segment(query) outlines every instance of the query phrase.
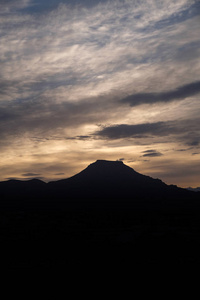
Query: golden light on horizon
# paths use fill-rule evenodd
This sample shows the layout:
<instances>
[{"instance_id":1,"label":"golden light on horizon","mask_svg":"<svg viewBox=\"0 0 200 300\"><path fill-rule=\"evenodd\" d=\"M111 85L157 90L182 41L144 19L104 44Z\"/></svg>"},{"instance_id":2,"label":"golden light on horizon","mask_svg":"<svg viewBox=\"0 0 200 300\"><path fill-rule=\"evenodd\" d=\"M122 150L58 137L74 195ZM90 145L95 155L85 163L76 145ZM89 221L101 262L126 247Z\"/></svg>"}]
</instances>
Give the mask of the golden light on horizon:
<instances>
[{"instance_id":1,"label":"golden light on horizon","mask_svg":"<svg viewBox=\"0 0 200 300\"><path fill-rule=\"evenodd\" d=\"M11 178L27 179L35 176L46 181L72 176L97 159L113 160L124 158L124 162L141 173L162 179L166 183L186 187L200 186L200 100L200 81L199 12L197 2L192 0L164 1L154 1L141 0L136 3L130 0L122 1L93 1L91 6L86 0L77 6L73 0L68 1L69 5L53 0L51 8L47 2L43 3L19 0L1 3L0 21L1 31L0 61L1 66L0 93L0 180Z\"/></svg>"}]
</instances>

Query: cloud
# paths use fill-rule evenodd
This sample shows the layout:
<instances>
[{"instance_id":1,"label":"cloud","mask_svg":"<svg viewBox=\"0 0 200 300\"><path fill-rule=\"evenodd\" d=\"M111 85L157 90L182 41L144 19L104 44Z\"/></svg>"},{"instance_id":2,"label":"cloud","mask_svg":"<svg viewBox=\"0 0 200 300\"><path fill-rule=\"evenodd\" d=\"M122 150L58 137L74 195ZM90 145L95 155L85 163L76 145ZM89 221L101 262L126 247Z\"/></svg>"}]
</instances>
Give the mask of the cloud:
<instances>
[{"instance_id":1,"label":"cloud","mask_svg":"<svg viewBox=\"0 0 200 300\"><path fill-rule=\"evenodd\" d=\"M139 93L131 95L119 101L121 102L130 104L130 106L134 106L144 104L151 104L161 102L168 102L176 100L176 101L184 99L195 95L199 93L200 93L200 81L196 81L196 82L191 83L180 87L174 90L170 91L163 92L157 93Z\"/></svg>"},{"instance_id":2,"label":"cloud","mask_svg":"<svg viewBox=\"0 0 200 300\"><path fill-rule=\"evenodd\" d=\"M182 149L176 149L176 151L183 152L187 151L192 149L192 147L188 148Z\"/></svg>"},{"instance_id":3,"label":"cloud","mask_svg":"<svg viewBox=\"0 0 200 300\"><path fill-rule=\"evenodd\" d=\"M121 90L121 94L133 92L126 89L134 82L141 90L143 84L138 85L136 81L149 77L150 70L156 68L157 73L163 73L163 68L156 64L167 62L165 67L177 69L173 62L169 62L168 58L171 54L172 49L179 58L180 56L180 42L175 43L175 39L182 34L188 35L188 39L183 44L190 44L189 53L198 48L191 44L198 40L194 26L196 22L190 24L192 32L188 32L189 25L176 28L177 24L168 30L169 24L163 28L156 28L157 22L168 19L171 15L177 16L190 7L195 2L182 0L175 3L169 0L158 4L157 1L140 1L136 2L128 1L112 1L100 4L92 8L88 9L81 7L72 7L62 4L57 9L41 15L21 14L15 13L11 18L2 18L3 30L2 29L1 58L3 64L1 81L8 87L4 87L5 94L2 100L14 100L38 96L45 91L56 92L63 99L63 91L72 100L93 95L98 96L103 93L107 93L114 89ZM193 74L188 75L192 80L197 77L193 68ZM175 73L173 74L175 85L179 81ZM191 68L191 63L185 64L184 69ZM167 75L166 69L166 75L158 76L164 80ZM169 48L168 42L174 39ZM20 1L10 1L15 4ZM186 79L181 80L188 82L189 78ZM195 57L193 52L193 62ZM19 2L23 3L28 1Z\"/></svg>"},{"instance_id":4,"label":"cloud","mask_svg":"<svg viewBox=\"0 0 200 300\"><path fill-rule=\"evenodd\" d=\"M72 137L68 137L65 139L72 140L84 140L82 141L92 139L92 136L90 135L79 135L81 136Z\"/></svg>"},{"instance_id":5,"label":"cloud","mask_svg":"<svg viewBox=\"0 0 200 300\"><path fill-rule=\"evenodd\" d=\"M106 127L101 130L96 132L95 134L100 137L105 138L111 139L130 138L140 138L144 137L148 135L156 135L158 136L167 135L173 132L174 132L174 127L169 125L171 124L169 123L167 124L163 122L158 122L154 123L148 123L138 124L134 125L122 124Z\"/></svg>"},{"instance_id":6,"label":"cloud","mask_svg":"<svg viewBox=\"0 0 200 300\"><path fill-rule=\"evenodd\" d=\"M163 154L155 150L147 150L142 152L145 153L141 156L146 157L156 157L164 155Z\"/></svg>"},{"instance_id":7,"label":"cloud","mask_svg":"<svg viewBox=\"0 0 200 300\"><path fill-rule=\"evenodd\" d=\"M80 158L88 162L91 157L95 160L106 155L111 159L131 156L132 151L137 151L132 160L136 161L144 148L137 149L137 145L147 145L161 153L160 144L173 142L173 149L185 148L186 143L197 149L200 140L199 125L199 85L200 71L199 6L198 1L188 0L171 1L143 0L133 1L129 0L121 1L76 1L81 5L74 5L75 1L42 1L9 0L0 2L0 63L1 67L0 82L0 125L1 177L18 177L30 170L29 165L47 178L53 177L56 173L65 172L66 165L71 167L65 174L69 175L80 168ZM65 165L61 166L59 161L65 161ZM145 107L138 104L152 104ZM130 151L128 156L123 151ZM44 166L38 163L43 160ZM166 158L164 154L159 160ZM53 167L48 169L49 164Z\"/></svg>"},{"instance_id":8,"label":"cloud","mask_svg":"<svg viewBox=\"0 0 200 300\"><path fill-rule=\"evenodd\" d=\"M34 176L32 177L33 176L25 178L19 177L9 177L4 179L9 180L18 180L22 181L25 180L26 181L34 179L42 180L45 178L41 177L37 177L39 176L35 177Z\"/></svg>"},{"instance_id":9,"label":"cloud","mask_svg":"<svg viewBox=\"0 0 200 300\"><path fill-rule=\"evenodd\" d=\"M188 145L193 146L198 146L200 143L200 137L199 137L196 139L192 140L187 143Z\"/></svg>"},{"instance_id":10,"label":"cloud","mask_svg":"<svg viewBox=\"0 0 200 300\"><path fill-rule=\"evenodd\" d=\"M111 140L120 139L144 139L142 140L148 139L151 137L156 137L158 140L151 140L150 143L157 142L166 142L164 143L175 141L180 141L187 145L194 146L198 146L200 141L200 132L199 128L200 124L200 119L188 120L183 120L160 122L149 123L135 124L119 124L105 127L100 130L95 132L93 135L100 138L105 139ZM162 140L158 139L160 138L165 138Z\"/></svg>"},{"instance_id":11,"label":"cloud","mask_svg":"<svg viewBox=\"0 0 200 300\"><path fill-rule=\"evenodd\" d=\"M14 11L26 8L27 7L31 4L31 0L1 0L0 7L0 14L12 13Z\"/></svg>"},{"instance_id":12,"label":"cloud","mask_svg":"<svg viewBox=\"0 0 200 300\"><path fill-rule=\"evenodd\" d=\"M114 118L120 109L116 107L116 111L113 111L113 104L105 99L101 99L98 103L92 99L77 103L70 102L54 103L53 99L40 98L33 101L21 101L21 103L15 103L11 102L5 103L0 103L0 139L2 142L0 147L1 149L8 139L8 144L16 138L25 136L32 139L38 143L50 140L74 139L74 137L67 136L81 126L89 124L95 124L100 121ZM87 131L87 135L78 135L75 139L84 140L90 138ZM105 115L105 108L107 109L107 113ZM93 127L98 127L94 125Z\"/></svg>"},{"instance_id":13,"label":"cloud","mask_svg":"<svg viewBox=\"0 0 200 300\"><path fill-rule=\"evenodd\" d=\"M60 175L65 175L65 173L57 173L53 175L59 176Z\"/></svg>"},{"instance_id":14,"label":"cloud","mask_svg":"<svg viewBox=\"0 0 200 300\"><path fill-rule=\"evenodd\" d=\"M22 174L22 176L27 177L41 176L40 175L42 174L32 173L26 173Z\"/></svg>"},{"instance_id":15,"label":"cloud","mask_svg":"<svg viewBox=\"0 0 200 300\"><path fill-rule=\"evenodd\" d=\"M122 161L126 160L124 159L126 158L120 158L117 160Z\"/></svg>"}]
</instances>

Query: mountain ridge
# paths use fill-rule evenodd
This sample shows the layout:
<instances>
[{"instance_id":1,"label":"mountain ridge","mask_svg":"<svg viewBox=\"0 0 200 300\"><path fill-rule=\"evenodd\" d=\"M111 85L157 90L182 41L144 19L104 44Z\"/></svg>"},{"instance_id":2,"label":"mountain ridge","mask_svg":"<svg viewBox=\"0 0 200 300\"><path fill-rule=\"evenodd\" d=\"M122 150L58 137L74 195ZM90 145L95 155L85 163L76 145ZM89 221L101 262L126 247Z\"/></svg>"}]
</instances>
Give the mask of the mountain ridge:
<instances>
[{"instance_id":1,"label":"mountain ridge","mask_svg":"<svg viewBox=\"0 0 200 300\"><path fill-rule=\"evenodd\" d=\"M174 207L191 206L199 205L198 200L198 193L177 187L177 186L165 184L162 180L153 178L139 173L122 162L118 161L96 160L80 172L69 178L46 183L38 179L34 179L26 181L14 180L0 182L0 205L7 207L14 205L15 207L26 206L36 207L41 205L45 208L52 207L72 207L75 209L79 207L108 207L111 209L117 206L124 210L124 207L148 209L167 207Z\"/></svg>"},{"instance_id":2,"label":"mountain ridge","mask_svg":"<svg viewBox=\"0 0 200 300\"><path fill-rule=\"evenodd\" d=\"M88 177L91 176L103 176L107 174L111 175L115 175L115 171L117 171L119 176L120 171L122 176L127 175L125 176L131 175L140 176L140 178L142 177L151 178L155 180L159 180L161 182L163 181L159 179L155 179L151 177L137 172L132 168L128 166L121 161L120 161L98 160L97 161L90 164L84 169L78 173L70 177L65 179L61 179L56 181L51 181L47 183L66 181L80 177L84 177L82 176L85 175ZM88 171L89 172L91 173L89 175Z\"/></svg>"},{"instance_id":3,"label":"mountain ridge","mask_svg":"<svg viewBox=\"0 0 200 300\"><path fill-rule=\"evenodd\" d=\"M107 267L111 260L115 266L121 258L121 263L128 265L132 262L134 268L136 263L147 262L177 262L177 258L186 262L195 261L199 262L200 240L199 236L200 228L199 218L200 210L199 198L198 194L175 186L170 186L161 181L139 173L120 162L106 161L98 161L91 164L79 173L69 178L48 183L38 180L22 181L12 180L0 183L0 239L5 249L2 261L6 268L10 266L48 266L52 264L58 266L69 266L70 262L74 269L74 263L85 263L86 269L91 264L98 263Z\"/></svg>"},{"instance_id":4,"label":"mountain ridge","mask_svg":"<svg viewBox=\"0 0 200 300\"><path fill-rule=\"evenodd\" d=\"M167 185L162 180L153 178L149 176L141 174L125 164L121 161L98 160L92 163L80 172L71 177L46 183L38 179L32 179L27 181L11 180L0 182L0 193L1 199L14 199L18 198L25 199L40 199L48 202L48 199L53 199L57 201L61 199L65 201L76 199L76 200L91 201L95 200L110 201L114 202L115 200L120 201L152 200L156 200L157 202L170 201L173 199L180 201L185 198L196 198L197 193L180 188L174 185Z\"/></svg>"}]
</instances>

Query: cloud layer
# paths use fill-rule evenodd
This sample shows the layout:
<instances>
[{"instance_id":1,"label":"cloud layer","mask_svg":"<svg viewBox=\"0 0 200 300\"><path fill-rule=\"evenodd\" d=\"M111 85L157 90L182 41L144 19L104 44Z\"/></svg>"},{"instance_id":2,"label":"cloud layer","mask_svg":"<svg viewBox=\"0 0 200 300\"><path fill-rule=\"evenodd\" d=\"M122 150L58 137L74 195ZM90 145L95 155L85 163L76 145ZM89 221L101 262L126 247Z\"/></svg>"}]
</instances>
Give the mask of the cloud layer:
<instances>
[{"instance_id":1,"label":"cloud layer","mask_svg":"<svg viewBox=\"0 0 200 300\"><path fill-rule=\"evenodd\" d=\"M105 127L94 134L100 138L111 139L127 139L125 138L143 139L151 137L157 137L163 138L167 141L172 140L180 140L186 144L193 146L197 146L200 142L200 119L193 119L195 120L174 121L162 122L148 123L129 125L131 124L121 124Z\"/></svg>"},{"instance_id":2,"label":"cloud layer","mask_svg":"<svg viewBox=\"0 0 200 300\"><path fill-rule=\"evenodd\" d=\"M142 171L154 174L155 160L159 161L160 168L165 168L165 161L169 159L176 161L174 157L180 153L177 149L190 149L181 153L182 158L188 163L198 165L200 136L199 129L200 95L200 51L199 26L200 4L196 0L160 1L153 0L95 1L52 1L10 0L0 2L0 137L1 165L0 180L10 177L27 177L26 174L41 174L46 180L57 178L54 174L64 174L70 176L94 159L117 159L124 156L126 161L137 161L136 166ZM141 153L149 159L148 169L144 162L140 161ZM164 174L164 171L156 169L158 174ZM155 152L142 152L154 149ZM193 183L187 184L194 187L194 178ZM177 184L181 183L177 176ZM155 159L151 164L151 157ZM199 174L196 182L200 180ZM65 166L60 165L60 160Z\"/></svg>"},{"instance_id":3,"label":"cloud layer","mask_svg":"<svg viewBox=\"0 0 200 300\"><path fill-rule=\"evenodd\" d=\"M191 83L177 88L177 89L170 91L154 93L139 93L131 95L121 100L122 103L128 103L132 106L134 106L146 103L147 104L162 102L166 103L166 102L182 100L186 98L191 97L195 95L200 93L200 81L196 81L196 82Z\"/></svg>"}]
</instances>

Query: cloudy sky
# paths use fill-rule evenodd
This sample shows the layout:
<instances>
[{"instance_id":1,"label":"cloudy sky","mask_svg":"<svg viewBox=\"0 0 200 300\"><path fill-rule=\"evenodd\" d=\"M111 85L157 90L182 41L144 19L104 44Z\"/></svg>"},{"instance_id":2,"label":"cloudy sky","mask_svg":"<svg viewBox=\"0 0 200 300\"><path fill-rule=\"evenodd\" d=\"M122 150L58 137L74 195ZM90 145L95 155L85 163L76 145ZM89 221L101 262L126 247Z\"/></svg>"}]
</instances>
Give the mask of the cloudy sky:
<instances>
[{"instance_id":1,"label":"cloudy sky","mask_svg":"<svg viewBox=\"0 0 200 300\"><path fill-rule=\"evenodd\" d=\"M196 0L73 0L0 0L0 180L11 178L26 179L36 177L46 181L69 177L80 171L88 165L98 159L121 160L139 172L160 179L169 184L174 184L184 187L200 185L200 2Z\"/></svg>"}]
</instances>

